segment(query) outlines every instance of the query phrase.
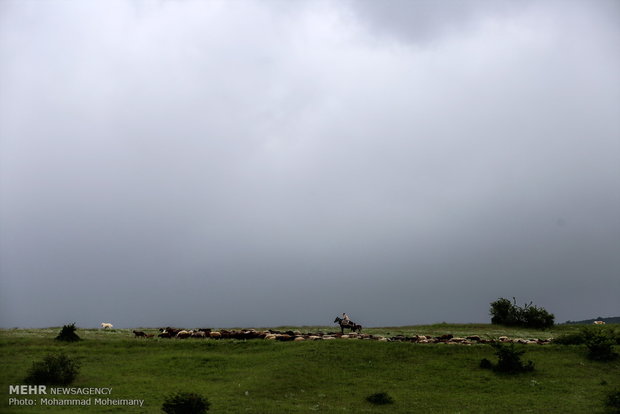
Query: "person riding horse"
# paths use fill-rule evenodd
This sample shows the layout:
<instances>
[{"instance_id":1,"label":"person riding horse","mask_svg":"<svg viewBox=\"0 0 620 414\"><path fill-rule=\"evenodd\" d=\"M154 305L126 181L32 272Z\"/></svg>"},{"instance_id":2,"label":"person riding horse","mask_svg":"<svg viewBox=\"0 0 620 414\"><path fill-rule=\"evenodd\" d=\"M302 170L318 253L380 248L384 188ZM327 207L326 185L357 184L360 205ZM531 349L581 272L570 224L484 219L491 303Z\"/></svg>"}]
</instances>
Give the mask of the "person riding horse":
<instances>
[{"instance_id":1,"label":"person riding horse","mask_svg":"<svg viewBox=\"0 0 620 414\"><path fill-rule=\"evenodd\" d=\"M343 317L342 318L338 317L337 316L333 323L337 323L339 324L341 328L341 332L344 333L344 328L348 328L349 329L353 332L358 331L356 332L361 332L362 326L357 324L350 320L350 319L346 313L342 313Z\"/></svg>"}]
</instances>

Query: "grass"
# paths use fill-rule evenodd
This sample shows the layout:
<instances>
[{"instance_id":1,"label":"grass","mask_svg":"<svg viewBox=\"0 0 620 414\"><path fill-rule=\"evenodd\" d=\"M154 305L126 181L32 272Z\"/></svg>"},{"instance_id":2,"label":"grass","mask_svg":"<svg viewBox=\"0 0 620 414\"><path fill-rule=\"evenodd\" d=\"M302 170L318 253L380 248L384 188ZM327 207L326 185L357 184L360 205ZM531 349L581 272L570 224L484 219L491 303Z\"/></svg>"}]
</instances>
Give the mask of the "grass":
<instances>
[{"instance_id":1,"label":"grass","mask_svg":"<svg viewBox=\"0 0 620 414\"><path fill-rule=\"evenodd\" d=\"M5 394L0 403L1 413L78 412L109 413L160 413L164 397L175 392L196 392L208 398L213 413L294 413L331 412L406 413L420 410L429 413L602 413L606 394L620 385L620 362L601 363L587 360L583 346L539 345L523 346L525 359L535 361L535 372L512 376L500 375L478 368L481 358L496 359L490 346L435 345L355 340L296 342L252 341L185 339L134 339L131 330L77 330L83 341L68 344L53 340L60 328L0 331L0 349L3 365L0 388ZM144 408L121 406L92 406L80 409L65 407L28 407L8 406L8 385L21 384L31 364L48 354L61 351L81 362L81 371L72 387L113 387L111 399L145 399ZM439 324L426 326L370 328L364 332L389 336L422 334L435 336L440 334L548 338L580 329L573 326L560 326L549 331L520 330L489 325L461 325ZM392 405L374 405L365 400L367 396L384 391L395 401ZM303 331L335 331L334 327L282 327ZM39 396L25 396L37 400Z\"/></svg>"}]
</instances>

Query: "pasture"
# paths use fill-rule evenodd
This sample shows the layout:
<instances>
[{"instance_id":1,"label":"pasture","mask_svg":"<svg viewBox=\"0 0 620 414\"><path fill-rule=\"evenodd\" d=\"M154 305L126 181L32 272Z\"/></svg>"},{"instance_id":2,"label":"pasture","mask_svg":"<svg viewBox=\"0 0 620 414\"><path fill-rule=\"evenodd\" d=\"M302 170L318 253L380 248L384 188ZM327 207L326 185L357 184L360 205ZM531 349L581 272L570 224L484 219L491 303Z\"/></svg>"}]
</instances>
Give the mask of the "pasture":
<instances>
[{"instance_id":1,"label":"pasture","mask_svg":"<svg viewBox=\"0 0 620 414\"><path fill-rule=\"evenodd\" d=\"M620 361L596 362L586 359L583 346L539 345L519 345L526 352L522 359L535 362L536 371L515 376L501 375L478 367L481 358L496 359L492 347L483 344L467 345L428 344L344 339L325 341L284 342L264 340L241 340L134 338L131 329L77 329L82 341L75 343L64 343L53 340L60 328L0 330L0 347L2 359L0 412L7 413L160 413L164 396L177 391L192 391L206 396L212 404L209 413L412 413L603 413L603 400L606 393L620 386ZM94 405L82 408L61 406L9 406L9 385L21 384L32 362L61 351L81 362L80 374L70 387L112 387L110 399L144 399L144 406ZM439 325L364 329L364 332L388 337L399 335L503 336L547 339L580 329L574 325L561 325L549 331L515 329L489 325ZM366 396L385 391L394 399L394 404L381 406L366 402ZM337 331L331 327L282 327L277 329L307 331ZM94 398L90 396L46 396L61 398ZM156 329L141 329L148 333L157 333ZM39 402L39 395L26 396Z\"/></svg>"}]
</instances>

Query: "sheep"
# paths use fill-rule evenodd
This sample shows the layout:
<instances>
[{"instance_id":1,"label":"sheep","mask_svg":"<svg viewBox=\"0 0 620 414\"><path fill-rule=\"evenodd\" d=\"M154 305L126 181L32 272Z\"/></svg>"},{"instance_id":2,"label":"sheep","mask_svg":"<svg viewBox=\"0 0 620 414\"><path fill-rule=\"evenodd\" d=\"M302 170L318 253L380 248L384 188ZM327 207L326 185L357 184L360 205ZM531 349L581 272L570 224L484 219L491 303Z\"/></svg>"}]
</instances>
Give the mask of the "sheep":
<instances>
[{"instance_id":1,"label":"sheep","mask_svg":"<svg viewBox=\"0 0 620 414\"><path fill-rule=\"evenodd\" d=\"M593 324L598 325L604 325L605 323L605 321L597 320L598 321L594 321Z\"/></svg>"},{"instance_id":2,"label":"sheep","mask_svg":"<svg viewBox=\"0 0 620 414\"><path fill-rule=\"evenodd\" d=\"M168 327L164 328L159 328L160 333L157 337L164 338L170 338L175 337L180 330L181 329L179 329Z\"/></svg>"},{"instance_id":3,"label":"sheep","mask_svg":"<svg viewBox=\"0 0 620 414\"><path fill-rule=\"evenodd\" d=\"M101 327L104 329L111 329L113 328L113 324L109 323L101 323Z\"/></svg>"},{"instance_id":4,"label":"sheep","mask_svg":"<svg viewBox=\"0 0 620 414\"><path fill-rule=\"evenodd\" d=\"M184 339L190 337L193 333L193 331L181 330L176 335L177 338Z\"/></svg>"}]
</instances>

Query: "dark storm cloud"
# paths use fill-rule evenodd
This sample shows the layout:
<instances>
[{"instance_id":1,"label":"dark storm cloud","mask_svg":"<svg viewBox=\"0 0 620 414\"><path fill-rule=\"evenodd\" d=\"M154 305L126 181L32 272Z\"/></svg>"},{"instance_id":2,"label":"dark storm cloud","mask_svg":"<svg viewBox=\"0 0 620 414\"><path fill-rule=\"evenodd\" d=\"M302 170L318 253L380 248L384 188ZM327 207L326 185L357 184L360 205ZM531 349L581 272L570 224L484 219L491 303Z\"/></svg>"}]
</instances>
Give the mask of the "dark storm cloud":
<instances>
[{"instance_id":1,"label":"dark storm cloud","mask_svg":"<svg viewBox=\"0 0 620 414\"><path fill-rule=\"evenodd\" d=\"M435 1L429 0L396 0L385 3L368 0L356 0L351 2L352 10L362 21L370 26L374 34L387 35L417 44L433 43L442 39L446 36L458 36L489 19L508 17L520 13L531 6L531 1L517 2L506 0L493 1L479 0L462 1L454 0Z\"/></svg>"},{"instance_id":2,"label":"dark storm cloud","mask_svg":"<svg viewBox=\"0 0 620 414\"><path fill-rule=\"evenodd\" d=\"M620 128L619 39L614 2L401 2L298 2L246 2L42 3L4 2L0 32L1 234L0 322L4 326L46 326L75 321L86 327L107 320L118 326L159 325L199 326L327 324L343 310L366 324L487 321L488 303L500 296L531 300L555 312L559 321L617 314L620 264Z\"/></svg>"}]
</instances>

